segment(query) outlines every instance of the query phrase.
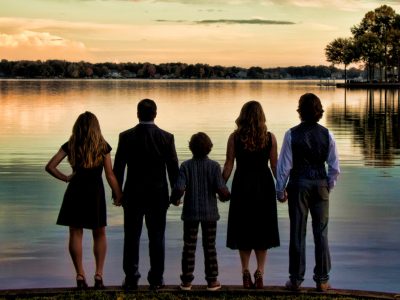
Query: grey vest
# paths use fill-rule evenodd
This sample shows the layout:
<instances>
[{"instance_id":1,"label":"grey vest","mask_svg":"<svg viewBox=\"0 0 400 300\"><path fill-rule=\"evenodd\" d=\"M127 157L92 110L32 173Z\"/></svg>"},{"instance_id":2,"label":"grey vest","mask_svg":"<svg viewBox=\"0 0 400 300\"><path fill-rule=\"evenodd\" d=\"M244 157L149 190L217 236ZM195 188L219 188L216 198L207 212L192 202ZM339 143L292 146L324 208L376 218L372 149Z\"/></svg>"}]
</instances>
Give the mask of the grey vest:
<instances>
[{"instance_id":1,"label":"grey vest","mask_svg":"<svg viewBox=\"0 0 400 300\"><path fill-rule=\"evenodd\" d=\"M300 178L309 179L323 179L327 178L325 163L327 159L329 151L329 130L315 122L302 122L302 123L291 129L291 142L293 158L293 167L290 174L291 180L302 179Z\"/></svg>"}]
</instances>

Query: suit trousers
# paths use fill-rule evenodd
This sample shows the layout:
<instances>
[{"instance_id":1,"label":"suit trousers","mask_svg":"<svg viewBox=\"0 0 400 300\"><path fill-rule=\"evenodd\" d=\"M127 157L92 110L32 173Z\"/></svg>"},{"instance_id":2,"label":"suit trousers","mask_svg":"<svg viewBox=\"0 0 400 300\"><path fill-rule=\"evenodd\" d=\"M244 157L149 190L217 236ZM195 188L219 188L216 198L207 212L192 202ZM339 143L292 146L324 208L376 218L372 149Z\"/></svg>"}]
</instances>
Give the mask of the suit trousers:
<instances>
[{"instance_id":1,"label":"suit trousers","mask_svg":"<svg viewBox=\"0 0 400 300\"><path fill-rule=\"evenodd\" d=\"M123 263L123 267L126 277L126 281L136 284L141 276L139 272L139 256L140 240L144 218L148 233L149 246L150 268L147 279L150 285L160 285L164 284L163 276L165 263L165 235L167 207L139 207L128 205L124 207L124 242Z\"/></svg>"},{"instance_id":2,"label":"suit trousers","mask_svg":"<svg viewBox=\"0 0 400 300\"><path fill-rule=\"evenodd\" d=\"M329 272L331 268L331 262L328 241L329 200L329 190L326 180L315 180L301 179L294 182L290 182L287 189L288 193L288 200L290 223L289 267L290 278L293 283L300 284L304 279L306 267L306 239L307 219L310 211L312 219L312 227L314 240L315 252L314 282L324 283L329 280Z\"/></svg>"}]
</instances>

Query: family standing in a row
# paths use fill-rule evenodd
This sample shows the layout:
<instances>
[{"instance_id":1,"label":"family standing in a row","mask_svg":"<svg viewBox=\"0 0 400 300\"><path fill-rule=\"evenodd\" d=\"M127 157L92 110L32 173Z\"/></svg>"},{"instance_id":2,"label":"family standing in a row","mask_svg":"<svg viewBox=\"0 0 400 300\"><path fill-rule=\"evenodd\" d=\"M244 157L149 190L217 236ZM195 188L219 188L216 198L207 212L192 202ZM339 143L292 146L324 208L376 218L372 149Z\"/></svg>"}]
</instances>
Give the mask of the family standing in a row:
<instances>
[{"instance_id":1,"label":"family standing in a row","mask_svg":"<svg viewBox=\"0 0 400 300\"><path fill-rule=\"evenodd\" d=\"M96 265L93 287L103 289L103 270L107 246L105 230L106 222L106 205L102 174L103 169L113 193L114 205L123 206L124 214L124 235L123 268L126 276L122 287L127 290L137 290L139 278L139 243L144 219L148 231L150 267L147 277L151 290L164 288L165 244L166 214L170 204L179 205L184 194L182 214L183 226L183 240L181 290L190 290L192 286L198 229L201 225L207 290L217 290L222 286L218 280L218 266L215 242L219 216L217 204L217 194L221 201L230 201L226 247L239 250L244 288L263 289L263 275L268 249L280 245L278 227L276 198L281 202L288 200L290 222L289 279L285 285L288 290L298 291L305 276L305 242L308 212L311 214L315 248L314 280L318 291L325 291L330 288L329 273L331 266L328 242L329 192L334 187L340 171L337 151L334 138L329 130L318 124L324 112L320 100L316 95L309 93L300 96L298 108L301 123L286 132L278 160L276 136L267 129L265 116L259 101L250 101L245 103L236 121L237 129L229 136L225 163L222 172L219 164L208 157L213 145L208 135L202 132L193 134L188 145L194 157L183 162L179 168L173 135L157 127L154 122L157 114L156 102L149 99L140 100L137 107L138 125L120 134L113 170L110 153L112 147L103 139L97 117L88 111L80 115L74 125L71 137L49 161L45 169L55 177L68 183L58 218L57 224L69 226L69 250L76 272L77 287L83 289L88 287L82 261L82 244L83 228L92 229L94 243L93 248ZM73 172L70 176L58 170L58 165L67 156ZM252 278L249 268L249 259L253 250L258 265ZM236 161L236 167L230 193L226 185ZM168 183L172 191L170 197Z\"/></svg>"}]
</instances>

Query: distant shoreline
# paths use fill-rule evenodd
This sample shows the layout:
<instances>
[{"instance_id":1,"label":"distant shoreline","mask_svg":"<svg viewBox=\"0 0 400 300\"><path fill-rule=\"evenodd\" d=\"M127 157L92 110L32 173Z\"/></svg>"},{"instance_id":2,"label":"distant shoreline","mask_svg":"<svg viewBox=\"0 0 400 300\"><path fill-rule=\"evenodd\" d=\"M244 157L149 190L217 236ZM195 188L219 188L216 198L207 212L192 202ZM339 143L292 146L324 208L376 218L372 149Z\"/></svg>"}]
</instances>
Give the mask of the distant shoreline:
<instances>
[{"instance_id":1,"label":"distant shoreline","mask_svg":"<svg viewBox=\"0 0 400 300\"><path fill-rule=\"evenodd\" d=\"M344 78L344 70L331 66L322 65L314 66L309 65L299 66L264 68L257 66L253 66L248 68L233 66L210 65L201 63L191 64L179 62L154 64L149 62L141 63L132 62L126 63L112 63L108 62L100 63L91 63L83 61L79 62L70 62L62 60L32 61L16 61L0 60L0 78L29 78L38 79L45 78L98 79L102 78L107 79L184 79L305 79L318 79L334 77L339 78ZM364 70L354 68L350 68L347 72L347 78L359 78L364 72Z\"/></svg>"}]
</instances>

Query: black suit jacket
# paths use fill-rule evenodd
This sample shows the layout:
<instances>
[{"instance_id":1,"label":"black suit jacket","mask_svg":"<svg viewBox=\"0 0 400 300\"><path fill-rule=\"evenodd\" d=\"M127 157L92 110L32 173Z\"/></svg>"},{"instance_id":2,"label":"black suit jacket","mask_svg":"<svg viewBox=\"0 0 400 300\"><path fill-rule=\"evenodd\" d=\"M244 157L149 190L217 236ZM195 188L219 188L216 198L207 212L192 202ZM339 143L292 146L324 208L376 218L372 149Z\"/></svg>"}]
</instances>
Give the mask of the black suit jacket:
<instances>
[{"instance_id":1,"label":"black suit jacket","mask_svg":"<svg viewBox=\"0 0 400 300\"><path fill-rule=\"evenodd\" d=\"M167 172L171 189L175 183L179 172L178 160L175 147L173 135L161 129L154 124L139 124L137 126L121 133L119 137L119 141L114 163L114 172L121 187L124 181L125 168L127 167L127 172L126 181L123 188L123 205L132 205L142 207L155 205L168 207L169 203Z\"/></svg>"}]
</instances>

